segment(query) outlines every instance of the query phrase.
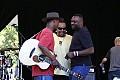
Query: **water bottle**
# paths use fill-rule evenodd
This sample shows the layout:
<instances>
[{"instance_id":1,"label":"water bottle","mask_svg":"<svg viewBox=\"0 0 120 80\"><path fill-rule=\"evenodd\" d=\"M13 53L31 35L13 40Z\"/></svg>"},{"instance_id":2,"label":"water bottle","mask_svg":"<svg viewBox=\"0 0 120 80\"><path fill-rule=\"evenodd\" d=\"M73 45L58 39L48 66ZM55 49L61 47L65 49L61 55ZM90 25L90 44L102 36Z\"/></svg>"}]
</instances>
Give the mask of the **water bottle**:
<instances>
[{"instance_id":1,"label":"water bottle","mask_svg":"<svg viewBox=\"0 0 120 80\"><path fill-rule=\"evenodd\" d=\"M103 65L102 69L102 73L105 74L105 69Z\"/></svg>"}]
</instances>

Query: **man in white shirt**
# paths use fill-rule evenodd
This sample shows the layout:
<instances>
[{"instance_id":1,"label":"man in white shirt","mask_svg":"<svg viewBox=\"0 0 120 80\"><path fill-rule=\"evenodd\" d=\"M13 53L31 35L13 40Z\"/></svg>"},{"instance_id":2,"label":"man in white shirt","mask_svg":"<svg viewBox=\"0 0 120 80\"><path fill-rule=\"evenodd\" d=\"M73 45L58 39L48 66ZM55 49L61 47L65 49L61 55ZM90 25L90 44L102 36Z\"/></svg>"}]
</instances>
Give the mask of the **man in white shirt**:
<instances>
[{"instance_id":1,"label":"man in white shirt","mask_svg":"<svg viewBox=\"0 0 120 80\"><path fill-rule=\"evenodd\" d=\"M69 48L71 43L72 37L71 35L65 34L67 33L66 29L66 25L65 21L61 21L60 23L59 21L58 29L57 27L56 34L54 33L55 46L54 49L56 55L56 59L58 60L61 65L62 66L63 66L68 69L70 69L70 60L69 62L66 58L65 60L66 53L70 52L69 51ZM54 80L69 80L69 74L64 71L57 68L54 70L54 75L55 73L54 78Z\"/></svg>"}]
</instances>

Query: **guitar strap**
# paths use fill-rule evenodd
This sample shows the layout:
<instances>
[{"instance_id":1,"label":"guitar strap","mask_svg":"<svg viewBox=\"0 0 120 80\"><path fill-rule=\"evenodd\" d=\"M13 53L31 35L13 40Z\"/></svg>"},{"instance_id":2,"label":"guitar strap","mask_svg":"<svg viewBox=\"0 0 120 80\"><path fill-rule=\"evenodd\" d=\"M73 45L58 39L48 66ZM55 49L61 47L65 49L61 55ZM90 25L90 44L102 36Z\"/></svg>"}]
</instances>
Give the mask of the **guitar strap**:
<instances>
[{"instance_id":1,"label":"guitar strap","mask_svg":"<svg viewBox=\"0 0 120 80\"><path fill-rule=\"evenodd\" d=\"M38 34L42 32L42 31L39 32L33 35L30 39L31 39L35 38Z\"/></svg>"},{"instance_id":2,"label":"guitar strap","mask_svg":"<svg viewBox=\"0 0 120 80\"><path fill-rule=\"evenodd\" d=\"M39 36L36 35L41 35L42 29L41 31L37 33L30 38L31 39L35 38L35 36L38 41ZM56 57L56 55L54 51L52 54L53 55ZM36 36L37 36L38 37L36 37ZM52 52L52 51L51 50L51 52Z\"/></svg>"}]
</instances>

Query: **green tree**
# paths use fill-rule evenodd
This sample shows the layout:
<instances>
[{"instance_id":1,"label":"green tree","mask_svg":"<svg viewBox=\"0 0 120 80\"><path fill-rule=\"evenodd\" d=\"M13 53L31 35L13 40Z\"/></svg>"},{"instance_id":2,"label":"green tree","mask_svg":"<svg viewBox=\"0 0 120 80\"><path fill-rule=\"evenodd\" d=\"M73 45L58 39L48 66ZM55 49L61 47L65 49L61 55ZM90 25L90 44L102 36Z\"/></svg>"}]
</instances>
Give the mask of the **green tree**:
<instances>
[{"instance_id":1,"label":"green tree","mask_svg":"<svg viewBox=\"0 0 120 80\"><path fill-rule=\"evenodd\" d=\"M17 32L15 27L7 26L0 32L0 48L18 48L18 41L19 43L18 38L18 32Z\"/></svg>"},{"instance_id":2,"label":"green tree","mask_svg":"<svg viewBox=\"0 0 120 80\"><path fill-rule=\"evenodd\" d=\"M17 61L16 63L18 56L15 55L19 53L18 52L19 50L13 50L11 49L18 48L19 49L19 41L17 29L19 27L7 26L0 32L0 48L1 52L3 49L5 53L3 54L6 56L10 55L9 56L9 58L13 59L12 60L12 64L14 64L10 66L10 68L15 69L15 68L17 64L16 65ZM6 60L7 62L7 59ZM9 61L8 62L9 64Z\"/></svg>"}]
</instances>

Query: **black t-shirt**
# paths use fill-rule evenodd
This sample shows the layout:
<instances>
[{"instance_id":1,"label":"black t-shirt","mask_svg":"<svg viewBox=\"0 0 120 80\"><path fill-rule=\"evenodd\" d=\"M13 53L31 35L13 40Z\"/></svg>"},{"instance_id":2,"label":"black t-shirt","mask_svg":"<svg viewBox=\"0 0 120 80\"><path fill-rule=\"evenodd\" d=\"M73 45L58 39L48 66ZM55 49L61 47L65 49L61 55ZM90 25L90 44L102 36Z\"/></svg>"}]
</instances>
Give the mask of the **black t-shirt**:
<instances>
[{"instance_id":1,"label":"black t-shirt","mask_svg":"<svg viewBox=\"0 0 120 80\"><path fill-rule=\"evenodd\" d=\"M93 43L91 37L91 36L87 28L87 27L84 26L83 28L80 28L76 30L75 31L73 35L72 41L71 44L69 52L70 51L71 52L76 51L80 51L88 48L93 47ZM91 64L92 64L90 55L86 55L88 56L78 56L71 59L71 64L72 68L74 66L80 66L84 65L91 66Z\"/></svg>"}]
</instances>

